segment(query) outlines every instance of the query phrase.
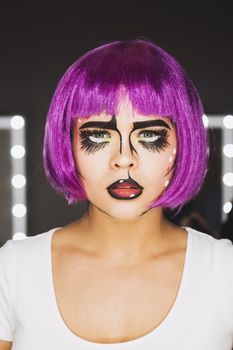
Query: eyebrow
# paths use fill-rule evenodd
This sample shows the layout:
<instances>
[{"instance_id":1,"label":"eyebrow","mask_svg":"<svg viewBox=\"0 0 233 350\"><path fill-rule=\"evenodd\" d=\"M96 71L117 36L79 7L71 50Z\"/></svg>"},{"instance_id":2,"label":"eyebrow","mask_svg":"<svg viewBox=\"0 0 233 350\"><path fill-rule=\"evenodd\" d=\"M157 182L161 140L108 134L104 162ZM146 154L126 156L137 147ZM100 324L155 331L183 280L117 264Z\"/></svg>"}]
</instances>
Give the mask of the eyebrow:
<instances>
[{"instance_id":1,"label":"eyebrow","mask_svg":"<svg viewBox=\"0 0 233 350\"><path fill-rule=\"evenodd\" d=\"M167 128L170 129L170 127L164 120L160 119L155 119L157 120L151 120L134 122L133 125L133 131L137 129L145 128L149 127L158 126L162 126ZM79 129L89 128L93 127L111 130L117 130L116 127L115 122L114 124L112 118L111 120L106 122L100 121L87 122L81 125Z\"/></svg>"}]
</instances>

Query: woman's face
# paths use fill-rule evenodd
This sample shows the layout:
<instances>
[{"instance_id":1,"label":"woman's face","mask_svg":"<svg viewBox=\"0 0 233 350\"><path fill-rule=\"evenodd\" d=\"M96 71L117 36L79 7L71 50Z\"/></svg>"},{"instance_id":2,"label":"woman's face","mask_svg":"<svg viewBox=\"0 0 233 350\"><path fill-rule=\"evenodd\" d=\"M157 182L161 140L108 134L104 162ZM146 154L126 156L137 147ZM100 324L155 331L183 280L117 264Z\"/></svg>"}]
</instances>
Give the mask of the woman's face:
<instances>
[{"instance_id":1,"label":"woman's face","mask_svg":"<svg viewBox=\"0 0 233 350\"><path fill-rule=\"evenodd\" d=\"M118 115L112 116L103 113L99 115L92 115L87 119L79 119L75 122L73 145L74 157L81 176L84 189L90 202L100 210L115 218L128 219L137 217L149 210L149 205L165 191L172 177L174 171L173 167L176 155L176 131L169 118L156 115L150 116L139 115L134 112L130 103L125 99L120 102Z\"/></svg>"}]
</instances>

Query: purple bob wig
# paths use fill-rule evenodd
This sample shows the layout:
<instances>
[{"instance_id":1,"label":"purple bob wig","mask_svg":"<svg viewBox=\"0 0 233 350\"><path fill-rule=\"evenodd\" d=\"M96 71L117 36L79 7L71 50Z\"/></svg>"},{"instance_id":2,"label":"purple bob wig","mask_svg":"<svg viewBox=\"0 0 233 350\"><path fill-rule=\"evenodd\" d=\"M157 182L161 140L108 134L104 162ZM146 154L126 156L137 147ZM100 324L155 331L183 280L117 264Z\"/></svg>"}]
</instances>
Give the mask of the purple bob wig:
<instances>
[{"instance_id":1,"label":"purple bob wig","mask_svg":"<svg viewBox=\"0 0 233 350\"><path fill-rule=\"evenodd\" d=\"M151 207L160 207L180 210L184 204L194 198L200 189L207 171L209 152L207 131L203 124L202 118L204 111L198 92L179 63L165 51L149 40L140 39L125 41L116 41L102 45L86 53L71 65L60 80L51 102L46 121L43 152L45 173L52 187L59 193L64 195L69 204L87 199L73 155L72 144L72 134L74 122L77 118L87 118L91 115L103 112L116 116L119 104L119 92L123 88L136 112L146 116L153 115L160 115L169 116L176 126L177 140L178 147L174 173L171 181L165 192L151 204Z\"/></svg>"}]
</instances>

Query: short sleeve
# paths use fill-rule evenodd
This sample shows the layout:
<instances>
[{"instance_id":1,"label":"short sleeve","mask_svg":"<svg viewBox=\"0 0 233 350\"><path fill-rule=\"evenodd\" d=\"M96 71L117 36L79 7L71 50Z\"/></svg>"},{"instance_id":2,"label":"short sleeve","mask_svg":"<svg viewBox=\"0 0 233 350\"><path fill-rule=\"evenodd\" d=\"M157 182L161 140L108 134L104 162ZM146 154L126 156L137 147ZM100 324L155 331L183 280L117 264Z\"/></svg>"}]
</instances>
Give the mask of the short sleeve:
<instances>
[{"instance_id":1,"label":"short sleeve","mask_svg":"<svg viewBox=\"0 0 233 350\"><path fill-rule=\"evenodd\" d=\"M230 324L232 327L232 333L233 331L233 245L230 239L221 239L217 241L218 258L219 272L220 272L219 281L222 287L223 297L224 304L226 308L226 312L230 320Z\"/></svg>"},{"instance_id":2,"label":"short sleeve","mask_svg":"<svg viewBox=\"0 0 233 350\"><path fill-rule=\"evenodd\" d=\"M12 294L13 274L12 251L12 240L8 240L0 249L0 340L13 341L14 335L14 326L12 308Z\"/></svg>"}]
</instances>

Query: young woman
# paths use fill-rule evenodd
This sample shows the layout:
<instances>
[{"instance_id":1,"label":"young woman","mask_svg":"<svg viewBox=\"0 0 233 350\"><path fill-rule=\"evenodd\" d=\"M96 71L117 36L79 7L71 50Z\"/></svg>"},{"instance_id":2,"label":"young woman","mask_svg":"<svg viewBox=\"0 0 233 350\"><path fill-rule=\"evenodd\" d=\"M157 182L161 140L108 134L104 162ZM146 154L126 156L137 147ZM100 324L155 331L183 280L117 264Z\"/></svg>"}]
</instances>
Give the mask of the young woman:
<instances>
[{"instance_id":1,"label":"young woman","mask_svg":"<svg viewBox=\"0 0 233 350\"><path fill-rule=\"evenodd\" d=\"M56 90L48 113L44 143L44 157L46 174L53 187L66 198L69 204L85 199L90 204L87 212L78 220L63 227L58 227L21 241L9 240L0 250L0 349L26 350L61 350L128 349L231 350L233 337L233 249L231 241L226 239L217 239L190 227L178 227L164 217L164 210L177 211L197 194L203 182L208 164L208 137L202 121L203 109L198 93L182 68L169 54L148 40L135 39L131 41L120 41L107 44L90 51L76 61L63 76Z\"/></svg>"}]
</instances>

